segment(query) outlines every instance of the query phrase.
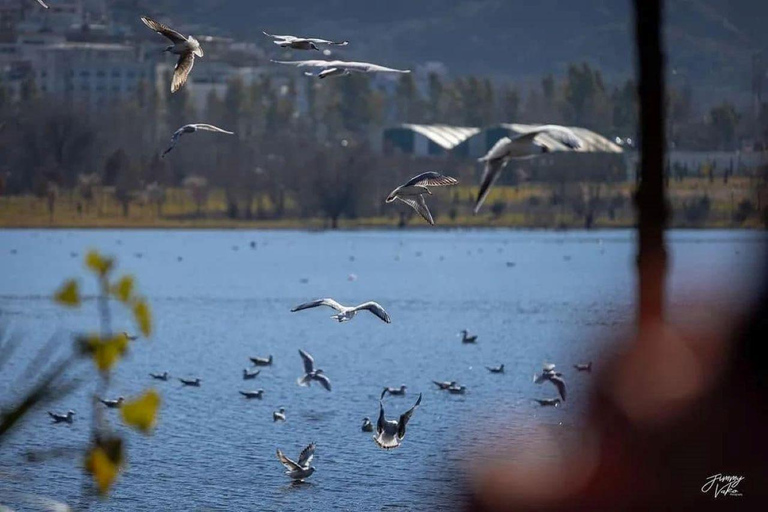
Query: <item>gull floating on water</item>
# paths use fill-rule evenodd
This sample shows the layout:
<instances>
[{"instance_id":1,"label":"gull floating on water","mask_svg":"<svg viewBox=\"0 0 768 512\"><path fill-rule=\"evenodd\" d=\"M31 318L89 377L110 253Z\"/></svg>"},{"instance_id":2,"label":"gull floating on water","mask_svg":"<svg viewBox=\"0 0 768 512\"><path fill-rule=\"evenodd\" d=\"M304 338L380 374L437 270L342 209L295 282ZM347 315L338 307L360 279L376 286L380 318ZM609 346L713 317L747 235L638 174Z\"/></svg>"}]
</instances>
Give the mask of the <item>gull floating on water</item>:
<instances>
[{"instance_id":1,"label":"gull floating on water","mask_svg":"<svg viewBox=\"0 0 768 512\"><path fill-rule=\"evenodd\" d=\"M468 331L467 330L463 330L459 333L462 337L462 343L476 343L477 341L478 336L476 335L472 335L470 336Z\"/></svg>"},{"instance_id":2,"label":"gull floating on water","mask_svg":"<svg viewBox=\"0 0 768 512\"><path fill-rule=\"evenodd\" d=\"M256 366L268 366L272 365L273 360L273 356L269 354L268 358L255 357L251 357L249 358L255 367Z\"/></svg>"},{"instance_id":3,"label":"gull floating on water","mask_svg":"<svg viewBox=\"0 0 768 512\"><path fill-rule=\"evenodd\" d=\"M73 410L69 410L66 414L60 414L54 413L49 411L48 414L52 419L54 423L64 423L73 424L75 412Z\"/></svg>"},{"instance_id":4,"label":"gull floating on water","mask_svg":"<svg viewBox=\"0 0 768 512\"><path fill-rule=\"evenodd\" d=\"M197 123L199 124L188 124L183 126L174 132L169 147L162 153L161 157L164 158L168 153L172 151L182 136L183 135L189 133L194 133L198 131L206 131L230 135L234 135L234 132L228 131L209 124Z\"/></svg>"},{"instance_id":5,"label":"gull floating on water","mask_svg":"<svg viewBox=\"0 0 768 512\"><path fill-rule=\"evenodd\" d=\"M249 373L248 369L243 369L243 380L248 380L256 378L260 373L261 370L257 370Z\"/></svg>"},{"instance_id":6,"label":"gull floating on water","mask_svg":"<svg viewBox=\"0 0 768 512\"><path fill-rule=\"evenodd\" d=\"M273 422L282 421L286 421L285 409L282 407L280 407L279 411L274 411L273 414Z\"/></svg>"},{"instance_id":7,"label":"gull floating on water","mask_svg":"<svg viewBox=\"0 0 768 512\"><path fill-rule=\"evenodd\" d=\"M547 381L551 382L557 389L559 394L564 402L566 399L566 385L561 373L555 371L555 364L545 364L543 367L542 373L534 376L534 381L537 385Z\"/></svg>"},{"instance_id":8,"label":"gull floating on water","mask_svg":"<svg viewBox=\"0 0 768 512\"><path fill-rule=\"evenodd\" d=\"M195 56L203 57L204 53L198 41L191 36L186 37L178 32L170 28L165 25L143 15L141 19L146 26L169 39L173 44L165 48L164 52L169 52L180 56L175 66L171 87L171 92L175 94L186 82L189 74L193 68Z\"/></svg>"},{"instance_id":9,"label":"gull floating on water","mask_svg":"<svg viewBox=\"0 0 768 512\"><path fill-rule=\"evenodd\" d=\"M316 468L311 465L315 450L316 444L312 443L301 451L299 458L296 462L285 456L281 450L277 449L276 453L279 461L285 466L286 470L285 474L294 481L302 481L312 475Z\"/></svg>"},{"instance_id":10,"label":"gull floating on water","mask_svg":"<svg viewBox=\"0 0 768 512\"><path fill-rule=\"evenodd\" d=\"M179 381L185 386L200 387L201 381L202 380L198 378L192 379L187 379L179 378Z\"/></svg>"},{"instance_id":11,"label":"gull floating on water","mask_svg":"<svg viewBox=\"0 0 768 512\"><path fill-rule=\"evenodd\" d=\"M384 202L389 203L399 200L412 208L424 218L431 226L435 224L424 198L424 194L433 195L428 187L451 186L458 184L458 181L454 178L446 176L436 172L425 172L412 178L404 184L393 190L388 196Z\"/></svg>"},{"instance_id":12,"label":"gull floating on water","mask_svg":"<svg viewBox=\"0 0 768 512\"><path fill-rule=\"evenodd\" d=\"M166 371L161 374L152 373L148 374L152 377L151 378L158 380L167 381L169 378L169 373Z\"/></svg>"},{"instance_id":13,"label":"gull floating on water","mask_svg":"<svg viewBox=\"0 0 768 512\"><path fill-rule=\"evenodd\" d=\"M384 449L393 449L399 447L406 433L406 426L414 412L421 403L422 395L420 394L414 406L403 414L402 414L398 420L386 420L382 401L380 401L380 412L376 428L376 434L373 438L377 445Z\"/></svg>"},{"instance_id":14,"label":"gull floating on water","mask_svg":"<svg viewBox=\"0 0 768 512\"><path fill-rule=\"evenodd\" d=\"M263 34L274 39L273 43L282 47L301 50L314 50L321 51L317 45L328 45L345 46L349 44L348 41L337 42L323 39L315 38L298 37L291 35L274 35L263 31Z\"/></svg>"},{"instance_id":15,"label":"gull floating on water","mask_svg":"<svg viewBox=\"0 0 768 512\"><path fill-rule=\"evenodd\" d=\"M401 385L399 388L385 387L381 393L380 400L384 398L387 393L394 396L402 396L406 394L407 385Z\"/></svg>"},{"instance_id":16,"label":"gull floating on water","mask_svg":"<svg viewBox=\"0 0 768 512\"><path fill-rule=\"evenodd\" d=\"M451 382L445 381L431 381L441 390L446 390L451 387L456 385L456 381L449 381Z\"/></svg>"},{"instance_id":17,"label":"gull floating on water","mask_svg":"<svg viewBox=\"0 0 768 512\"><path fill-rule=\"evenodd\" d=\"M250 391L239 391L239 393L243 396L248 399L262 399L264 391L263 389L258 389L260 390Z\"/></svg>"},{"instance_id":18,"label":"gull floating on water","mask_svg":"<svg viewBox=\"0 0 768 512\"><path fill-rule=\"evenodd\" d=\"M532 158L539 155L550 152L550 148L538 136L545 135L566 147L575 150L580 148L582 143L578 136L570 129L562 126L552 125L543 125L532 131L512 137L504 137L497 142L486 155L479 159L485 166L481 183L473 213L478 213L492 186L498 178L502 169L513 159L521 159Z\"/></svg>"},{"instance_id":19,"label":"gull floating on water","mask_svg":"<svg viewBox=\"0 0 768 512\"><path fill-rule=\"evenodd\" d=\"M343 306L331 298L324 298L301 304L290 311L295 312L320 306L328 306L339 312L331 317L341 323L351 320L358 311L365 310L369 311L378 317L383 321L387 323L391 323L391 319L382 306L375 302L368 302L352 307Z\"/></svg>"},{"instance_id":20,"label":"gull floating on water","mask_svg":"<svg viewBox=\"0 0 768 512\"><path fill-rule=\"evenodd\" d=\"M318 382L328 391L331 391L331 385L330 380L324 373L322 369L315 369L314 364L314 360L311 355L299 348L299 353L303 361L304 369L304 375L298 378L297 382L299 386L310 387L312 379Z\"/></svg>"},{"instance_id":21,"label":"gull floating on water","mask_svg":"<svg viewBox=\"0 0 768 512\"><path fill-rule=\"evenodd\" d=\"M374 427L372 423L368 417L364 417L363 420L362 424L361 429L363 432L372 432Z\"/></svg>"},{"instance_id":22,"label":"gull floating on water","mask_svg":"<svg viewBox=\"0 0 768 512\"><path fill-rule=\"evenodd\" d=\"M124 397L121 396L116 399L117 400L100 399L100 403L101 401L106 407L111 408L120 408L124 401Z\"/></svg>"},{"instance_id":23,"label":"gull floating on water","mask_svg":"<svg viewBox=\"0 0 768 512\"><path fill-rule=\"evenodd\" d=\"M591 372L592 367L592 363L590 360L588 363L582 364L577 364L573 365L576 370L582 372Z\"/></svg>"},{"instance_id":24,"label":"gull floating on water","mask_svg":"<svg viewBox=\"0 0 768 512\"><path fill-rule=\"evenodd\" d=\"M297 67L308 67L322 70L316 76L322 79L331 76L344 76L349 75L353 72L362 73L410 73L410 70L403 70L386 67L364 62L351 62L335 60L333 61L319 60L283 61L273 60L271 62L280 64L293 65ZM304 72L308 76L315 76L309 72Z\"/></svg>"},{"instance_id":25,"label":"gull floating on water","mask_svg":"<svg viewBox=\"0 0 768 512\"><path fill-rule=\"evenodd\" d=\"M451 394L465 394L466 390L466 387L462 385L453 385L446 389Z\"/></svg>"},{"instance_id":26,"label":"gull floating on water","mask_svg":"<svg viewBox=\"0 0 768 512\"><path fill-rule=\"evenodd\" d=\"M551 399L533 399L537 402L542 406L548 406L559 407L561 403L561 402L560 398L553 398Z\"/></svg>"},{"instance_id":27,"label":"gull floating on water","mask_svg":"<svg viewBox=\"0 0 768 512\"><path fill-rule=\"evenodd\" d=\"M502 364L497 367L490 367L486 366L487 370L492 373L504 373L504 364Z\"/></svg>"}]
</instances>

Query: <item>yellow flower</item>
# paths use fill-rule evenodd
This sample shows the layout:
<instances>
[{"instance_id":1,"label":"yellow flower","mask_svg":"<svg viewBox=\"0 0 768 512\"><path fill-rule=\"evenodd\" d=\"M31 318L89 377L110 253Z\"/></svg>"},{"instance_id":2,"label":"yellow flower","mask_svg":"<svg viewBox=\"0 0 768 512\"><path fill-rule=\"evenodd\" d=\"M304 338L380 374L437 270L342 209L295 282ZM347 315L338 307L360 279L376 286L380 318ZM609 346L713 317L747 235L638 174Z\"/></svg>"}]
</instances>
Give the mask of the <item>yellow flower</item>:
<instances>
[{"instance_id":1,"label":"yellow flower","mask_svg":"<svg viewBox=\"0 0 768 512\"><path fill-rule=\"evenodd\" d=\"M98 335L90 335L79 339L81 353L89 354L100 371L105 372L109 371L128 349L129 341L125 334L118 334L107 340L102 340Z\"/></svg>"},{"instance_id":2,"label":"yellow flower","mask_svg":"<svg viewBox=\"0 0 768 512\"><path fill-rule=\"evenodd\" d=\"M92 250L87 253L85 261L88 268L102 276L106 275L112 268L114 263L113 258L108 257L104 257L94 250Z\"/></svg>"},{"instance_id":3,"label":"yellow flower","mask_svg":"<svg viewBox=\"0 0 768 512\"><path fill-rule=\"evenodd\" d=\"M151 335L152 327L151 311L145 299L139 299L134 302L133 309L134 316L140 330L145 337L149 337Z\"/></svg>"},{"instance_id":4,"label":"yellow flower","mask_svg":"<svg viewBox=\"0 0 768 512\"><path fill-rule=\"evenodd\" d=\"M146 434L150 433L154 427L157 419L157 414L161 401L159 394L154 390L150 389L137 399L124 403L121 408L121 412L123 420L126 424Z\"/></svg>"},{"instance_id":5,"label":"yellow flower","mask_svg":"<svg viewBox=\"0 0 768 512\"><path fill-rule=\"evenodd\" d=\"M134 287L134 280L132 276L126 275L121 278L111 286L110 293L123 303L129 302L133 295Z\"/></svg>"},{"instance_id":6,"label":"yellow flower","mask_svg":"<svg viewBox=\"0 0 768 512\"><path fill-rule=\"evenodd\" d=\"M78 307L81 302L79 291L79 286L76 280L71 279L66 281L54 295L54 300L60 304L69 307Z\"/></svg>"},{"instance_id":7,"label":"yellow flower","mask_svg":"<svg viewBox=\"0 0 768 512\"><path fill-rule=\"evenodd\" d=\"M122 439L117 438L97 441L86 455L85 464L85 468L93 477L99 491L102 495L107 493L119 474L123 461Z\"/></svg>"}]
</instances>

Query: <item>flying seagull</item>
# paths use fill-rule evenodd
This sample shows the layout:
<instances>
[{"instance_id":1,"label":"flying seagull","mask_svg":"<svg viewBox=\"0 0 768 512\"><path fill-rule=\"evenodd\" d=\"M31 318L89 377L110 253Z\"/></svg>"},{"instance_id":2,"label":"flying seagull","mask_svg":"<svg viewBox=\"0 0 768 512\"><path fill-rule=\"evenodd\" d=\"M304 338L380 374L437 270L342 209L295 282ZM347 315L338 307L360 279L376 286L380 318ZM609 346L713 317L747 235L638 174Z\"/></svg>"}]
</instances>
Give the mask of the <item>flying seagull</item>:
<instances>
[{"instance_id":1,"label":"flying seagull","mask_svg":"<svg viewBox=\"0 0 768 512\"><path fill-rule=\"evenodd\" d=\"M70 410L65 414L61 414L53 413L49 411L48 414L52 419L54 423L65 423L72 424L74 420L75 411Z\"/></svg>"},{"instance_id":2,"label":"flying seagull","mask_svg":"<svg viewBox=\"0 0 768 512\"><path fill-rule=\"evenodd\" d=\"M379 400L382 400L387 393L394 396L402 396L406 394L407 385L402 385L398 388L384 387Z\"/></svg>"},{"instance_id":3,"label":"flying seagull","mask_svg":"<svg viewBox=\"0 0 768 512\"><path fill-rule=\"evenodd\" d=\"M251 357L249 358L255 367L256 366L268 366L272 365L273 360L273 356L271 355L267 358L255 357Z\"/></svg>"},{"instance_id":4,"label":"flying seagull","mask_svg":"<svg viewBox=\"0 0 768 512\"><path fill-rule=\"evenodd\" d=\"M434 384L441 390L446 390L451 387L456 385L456 381L449 381L451 382L445 381L433 381Z\"/></svg>"},{"instance_id":5,"label":"flying seagull","mask_svg":"<svg viewBox=\"0 0 768 512\"><path fill-rule=\"evenodd\" d=\"M263 34L274 39L273 43L282 47L301 50L314 50L321 51L318 45L328 45L345 46L349 44L348 41L337 42L318 38L308 38L289 35L274 35L263 31Z\"/></svg>"},{"instance_id":6,"label":"flying seagull","mask_svg":"<svg viewBox=\"0 0 768 512\"><path fill-rule=\"evenodd\" d=\"M591 361L585 364L577 364L573 365L576 370L580 372L591 372L592 367L592 363Z\"/></svg>"},{"instance_id":7,"label":"flying seagull","mask_svg":"<svg viewBox=\"0 0 768 512\"><path fill-rule=\"evenodd\" d=\"M169 373L166 371L161 374L151 373L150 374L151 378L158 380L167 381L169 378Z\"/></svg>"},{"instance_id":8,"label":"flying seagull","mask_svg":"<svg viewBox=\"0 0 768 512\"><path fill-rule=\"evenodd\" d=\"M243 380L248 380L256 378L260 373L261 370L256 370L252 372L249 372L248 369L243 369Z\"/></svg>"},{"instance_id":9,"label":"flying seagull","mask_svg":"<svg viewBox=\"0 0 768 512\"><path fill-rule=\"evenodd\" d=\"M403 70L386 67L364 62L357 62L316 60L284 61L272 60L271 62L280 64L293 65L299 67L307 67L316 69L320 69L316 76L321 79L331 76L344 76L349 75L353 72L364 73L410 73L410 70ZM313 76L312 72L305 72L306 75Z\"/></svg>"},{"instance_id":10,"label":"flying seagull","mask_svg":"<svg viewBox=\"0 0 768 512\"><path fill-rule=\"evenodd\" d=\"M492 186L498 178L502 169L513 159L521 159L532 158L551 151L550 147L538 136L544 135L562 145L573 150L581 148L582 144L581 140L570 128L554 125L543 125L532 131L512 137L504 137L495 144L486 155L479 159L485 166L481 183L473 213L478 213Z\"/></svg>"},{"instance_id":11,"label":"flying seagull","mask_svg":"<svg viewBox=\"0 0 768 512\"><path fill-rule=\"evenodd\" d=\"M195 56L203 57L204 53L198 41L191 36L186 37L178 32L146 16L142 16L141 19L146 26L169 39L173 44L165 48L164 52L169 52L180 56L175 67L171 87L171 92L175 93L185 84L194 64Z\"/></svg>"},{"instance_id":12,"label":"flying seagull","mask_svg":"<svg viewBox=\"0 0 768 512\"><path fill-rule=\"evenodd\" d=\"M502 364L497 367L490 367L486 366L487 370L492 373L504 373L504 364Z\"/></svg>"},{"instance_id":13,"label":"flying seagull","mask_svg":"<svg viewBox=\"0 0 768 512\"><path fill-rule=\"evenodd\" d=\"M101 399L100 400L106 407L111 408L117 408L121 407L124 401L124 397L121 396L115 400Z\"/></svg>"},{"instance_id":14,"label":"flying seagull","mask_svg":"<svg viewBox=\"0 0 768 512\"><path fill-rule=\"evenodd\" d=\"M368 302L352 307L343 306L331 298L324 298L301 304L290 311L295 312L320 306L327 306L332 308L339 313L330 317L341 323L351 320L358 311L365 310L369 311L378 317L383 321L387 323L391 323L391 319L382 306L375 302Z\"/></svg>"},{"instance_id":15,"label":"flying seagull","mask_svg":"<svg viewBox=\"0 0 768 512\"><path fill-rule=\"evenodd\" d=\"M285 474L294 481L302 481L312 475L316 468L311 465L315 450L316 444L312 443L301 451L299 458L296 462L285 456L281 450L277 449L276 453L279 461L285 466L286 470Z\"/></svg>"},{"instance_id":16,"label":"flying seagull","mask_svg":"<svg viewBox=\"0 0 768 512\"><path fill-rule=\"evenodd\" d=\"M477 341L477 335L469 335L469 333L466 329L461 331L459 333L462 337L462 343L469 344L478 342Z\"/></svg>"},{"instance_id":17,"label":"flying seagull","mask_svg":"<svg viewBox=\"0 0 768 512\"><path fill-rule=\"evenodd\" d=\"M201 383L201 379L197 378L193 379L187 379L179 378L179 380L184 386L199 387Z\"/></svg>"},{"instance_id":18,"label":"flying seagull","mask_svg":"<svg viewBox=\"0 0 768 512\"><path fill-rule=\"evenodd\" d=\"M285 408L281 407L280 407L279 411L274 411L273 414L273 422L282 421L286 421Z\"/></svg>"},{"instance_id":19,"label":"flying seagull","mask_svg":"<svg viewBox=\"0 0 768 512\"><path fill-rule=\"evenodd\" d=\"M364 416L361 428L362 432L372 432L373 430L373 425L369 418Z\"/></svg>"},{"instance_id":20,"label":"flying seagull","mask_svg":"<svg viewBox=\"0 0 768 512\"><path fill-rule=\"evenodd\" d=\"M253 399L255 398L261 400L263 396L264 390L262 389L258 389L260 390L252 391L239 391L239 393L243 396L248 399Z\"/></svg>"},{"instance_id":21,"label":"flying seagull","mask_svg":"<svg viewBox=\"0 0 768 512\"><path fill-rule=\"evenodd\" d=\"M384 449L393 449L399 447L406 432L406 426L411 417L416 409L421 403L422 395L420 394L414 406L406 412L400 416L399 420L386 420L382 402L380 400L380 412L376 428L376 434L373 438L377 445Z\"/></svg>"},{"instance_id":22,"label":"flying seagull","mask_svg":"<svg viewBox=\"0 0 768 512\"><path fill-rule=\"evenodd\" d=\"M299 348L299 353L303 361L304 369L304 375L298 378L297 382L300 386L309 387L312 380L319 382L327 391L331 391L331 384L329 378L324 373L322 369L315 369L314 360L311 355Z\"/></svg>"},{"instance_id":23,"label":"flying seagull","mask_svg":"<svg viewBox=\"0 0 768 512\"><path fill-rule=\"evenodd\" d=\"M559 407L561 403L561 402L560 398L554 398L550 399L534 399L535 401L539 403L540 406L548 406Z\"/></svg>"},{"instance_id":24,"label":"flying seagull","mask_svg":"<svg viewBox=\"0 0 768 512\"><path fill-rule=\"evenodd\" d=\"M45 3L42 1L44 0L37 0L37 1L40 5L46 9L47 9L50 7Z\"/></svg>"},{"instance_id":25,"label":"flying seagull","mask_svg":"<svg viewBox=\"0 0 768 512\"><path fill-rule=\"evenodd\" d=\"M161 156L163 158L170 152L171 152L179 141L182 135L189 133L194 133L198 131L206 131L226 134L229 135L234 135L234 132L228 131L209 124L187 124L175 131L171 139L169 147L165 150Z\"/></svg>"},{"instance_id":26,"label":"flying seagull","mask_svg":"<svg viewBox=\"0 0 768 512\"><path fill-rule=\"evenodd\" d=\"M397 199L411 207L433 226L434 221L426 203L423 194L432 195L428 187L451 186L458 184L458 180L454 178L446 176L436 172L425 172L414 177L402 185L393 190L388 196L384 202L391 203Z\"/></svg>"},{"instance_id":27,"label":"flying seagull","mask_svg":"<svg viewBox=\"0 0 768 512\"><path fill-rule=\"evenodd\" d=\"M534 381L537 385L547 381L551 382L557 389L559 394L564 402L566 399L566 385L561 373L555 371L555 364L545 364L543 368L542 373L534 376Z\"/></svg>"}]
</instances>

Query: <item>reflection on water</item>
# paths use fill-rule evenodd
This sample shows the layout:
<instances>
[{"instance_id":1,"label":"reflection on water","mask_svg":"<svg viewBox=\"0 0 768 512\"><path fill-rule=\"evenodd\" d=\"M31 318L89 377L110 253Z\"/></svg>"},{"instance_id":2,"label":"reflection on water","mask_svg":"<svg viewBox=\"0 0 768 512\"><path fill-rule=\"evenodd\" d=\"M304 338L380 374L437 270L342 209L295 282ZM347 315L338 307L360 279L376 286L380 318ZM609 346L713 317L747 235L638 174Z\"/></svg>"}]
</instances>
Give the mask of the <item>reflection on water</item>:
<instances>
[{"instance_id":1,"label":"reflection on water","mask_svg":"<svg viewBox=\"0 0 768 512\"><path fill-rule=\"evenodd\" d=\"M157 432L149 438L126 432L131 459L110 500L95 505L96 510L284 509L405 510L455 502L462 492L459 482L472 455L513 435L534 447L539 439L573 440L585 402L590 374L578 374L570 365L593 359L597 370L604 353L619 350L609 342L632 318L634 248L630 232L557 233L513 231L350 232L332 233L221 231L0 231L0 312L14 331L25 334L25 342L0 378L3 390L52 334L95 326L94 303L75 313L55 307L48 297L65 276L81 276L87 292L96 290L72 253L95 247L120 257L120 268L136 274L158 317L156 334L120 365L110 394L127 397L152 384L164 397ZM88 388L56 407L84 411L72 426L52 425L43 410L32 416L26 428L14 435L0 457L0 494L24 482L24 490L73 503L81 489L80 461L63 457L36 464L20 464L17 454L87 442ZM722 304L747 300L742 287L750 284L761 233L677 232L672 235L672 283L674 304L684 308L708 282L723 286ZM406 383L407 396L384 398L389 411L406 410L420 392L424 400L410 422L402 448L384 452L360 427L363 416L376 420L381 389ZM372 315L360 315L347 324L332 323L323 309L290 314L291 306L326 295L348 304L376 300L388 310L394 323L386 325ZM291 454L316 441L315 473L305 484L291 485L274 453L277 446ZM554 387L531 383L544 362L556 362L568 381L568 400L561 408L541 407L531 399L554 397ZM333 392L295 385L303 370L298 348L309 351L333 380ZM242 368L251 366L248 357L274 354L274 363L249 382L242 381ZM464 396L438 390L431 380L456 381L468 389ZM264 400L244 400L238 390L264 388ZM478 344L462 344L457 334L463 328L478 336ZM201 388L182 387L176 377L202 378ZM272 411L285 408L288 421L273 423ZM151 380L149 372L172 374L168 382ZM505 374L491 374L484 368L504 363ZM128 318L117 317L118 328L131 326Z\"/></svg>"}]
</instances>

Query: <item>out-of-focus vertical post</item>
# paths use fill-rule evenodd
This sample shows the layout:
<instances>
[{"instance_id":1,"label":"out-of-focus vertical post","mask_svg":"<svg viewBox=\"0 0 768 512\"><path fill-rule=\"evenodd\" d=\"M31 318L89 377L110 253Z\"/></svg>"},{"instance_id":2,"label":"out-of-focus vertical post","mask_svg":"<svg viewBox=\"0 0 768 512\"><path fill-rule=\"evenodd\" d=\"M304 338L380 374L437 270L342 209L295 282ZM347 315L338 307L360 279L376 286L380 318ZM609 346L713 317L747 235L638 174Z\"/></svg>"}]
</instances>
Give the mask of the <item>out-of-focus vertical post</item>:
<instances>
[{"instance_id":1,"label":"out-of-focus vertical post","mask_svg":"<svg viewBox=\"0 0 768 512\"><path fill-rule=\"evenodd\" d=\"M636 205L638 213L638 325L640 329L663 319L667 258L664 232L668 216L664 180L665 148L665 61L662 49L662 32L663 0L634 0L638 65L638 89L640 109L640 133L641 155L640 180L636 196Z\"/></svg>"}]
</instances>

